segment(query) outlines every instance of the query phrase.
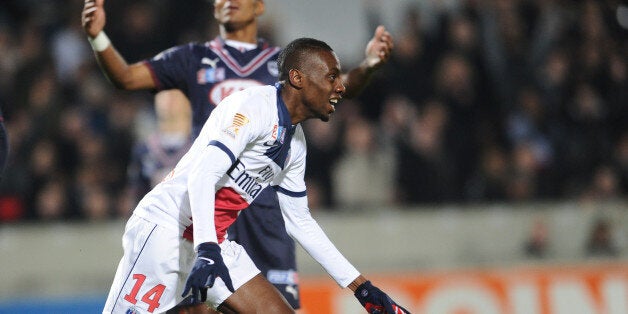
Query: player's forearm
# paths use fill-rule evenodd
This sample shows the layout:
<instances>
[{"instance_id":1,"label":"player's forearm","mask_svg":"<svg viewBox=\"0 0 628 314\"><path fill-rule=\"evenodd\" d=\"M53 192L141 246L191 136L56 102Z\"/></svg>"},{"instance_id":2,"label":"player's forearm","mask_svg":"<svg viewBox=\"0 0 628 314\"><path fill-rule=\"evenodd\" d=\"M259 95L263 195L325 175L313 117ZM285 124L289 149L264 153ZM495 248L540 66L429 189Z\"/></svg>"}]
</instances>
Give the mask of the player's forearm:
<instances>
[{"instance_id":1,"label":"player's forearm","mask_svg":"<svg viewBox=\"0 0 628 314\"><path fill-rule=\"evenodd\" d=\"M107 78L116 88L126 90L133 90L150 89L154 88L154 84L147 69L142 68L147 66L140 63L131 65L130 66L111 43L104 32L102 32L94 38L90 37L88 38L93 49L100 68Z\"/></svg>"},{"instance_id":2,"label":"player's forearm","mask_svg":"<svg viewBox=\"0 0 628 314\"><path fill-rule=\"evenodd\" d=\"M98 63L101 69L108 79L116 88L126 90L135 90L150 89L154 88L154 84L149 84L150 82L146 80L139 79L137 74L132 67L138 67L144 65L129 65L126 61L118 52L112 44L108 48L101 52L95 52Z\"/></svg>"},{"instance_id":3,"label":"player's forearm","mask_svg":"<svg viewBox=\"0 0 628 314\"><path fill-rule=\"evenodd\" d=\"M307 197L291 197L279 192L278 197L285 224L286 230L304 249L309 255L313 257L338 284L342 287L346 287L354 281L360 274L357 270L339 251L333 244L318 224L311 216L307 207Z\"/></svg>"},{"instance_id":4,"label":"player's forearm","mask_svg":"<svg viewBox=\"0 0 628 314\"><path fill-rule=\"evenodd\" d=\"M368 65L367 61L365 60L357 67L353 69L348 72L343 74L343 82L346 88L346 90L343 97L349 98L353 98L357 96L364 88L368 83L372 75L376 69L373 67Z\"/></svg>"}]
</instances>

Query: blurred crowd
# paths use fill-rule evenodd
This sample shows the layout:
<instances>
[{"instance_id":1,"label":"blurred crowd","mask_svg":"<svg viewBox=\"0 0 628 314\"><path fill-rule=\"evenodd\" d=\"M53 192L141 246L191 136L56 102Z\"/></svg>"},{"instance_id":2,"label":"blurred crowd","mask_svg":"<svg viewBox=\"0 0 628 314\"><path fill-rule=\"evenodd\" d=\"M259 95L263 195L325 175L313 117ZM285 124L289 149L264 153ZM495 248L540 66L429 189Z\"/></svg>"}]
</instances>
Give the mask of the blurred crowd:
<instances>
[{"instance_id":1,"label":"blurred crowd","mask_svg":"<svg viewBox=\"0 0 628 314\"><path fill-rule=\"evenodd\" d=\"M618 0L461 0L454 6L433 9L427 22L418 2L404 10L391 60L376 73L360 97L342 102L330 122L309 121L304 125L308 138L308 183L311 208L327 210L390 206L409 208L415 205L452 203L456 204L574 199L591 200L626 199L628 187L628 30L620 26L617 14ZM49 220L97 220L127 217L138 200L130 188L129 171L133 146L156 131L153 93L116 91L101 73L79 22L83 0L7 0L0 2L0 104L10 139L9 161L0 185L0 221ZM140 61L176 44L213 38L217 32L207 0L187 0L184 7L176 0L107 1L108 35L128 62ZM371 30L379 21L376 7L365 6ZM272 42L272 33L261 34Z\"/></svg>"}]
</instances>

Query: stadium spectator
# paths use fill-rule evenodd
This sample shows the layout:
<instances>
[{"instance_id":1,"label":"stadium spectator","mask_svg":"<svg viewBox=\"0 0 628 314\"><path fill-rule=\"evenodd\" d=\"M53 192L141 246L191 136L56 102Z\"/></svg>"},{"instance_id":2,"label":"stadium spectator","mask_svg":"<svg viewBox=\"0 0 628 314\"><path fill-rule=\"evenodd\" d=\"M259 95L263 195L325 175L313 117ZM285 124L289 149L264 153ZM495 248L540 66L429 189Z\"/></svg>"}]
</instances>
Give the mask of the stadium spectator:
<instances>
[{"instance_id":1,"label":"stadium spectator","mask_svg":"<svg viewBox=\"0 0 628 314\"><path fill-rule=\"evenodd\" d=\"M547 257L549 248L549 231L546 222L540 218L534 220L530 233L524 244L524 252L527 257L532 258L543 258Z\"/></svg>"},{"instance_id":2,"label":"stadium spectator","mask_svg":"<svg viewBox=\"0 0 628 314\"><path fill-rule=\"evenodd\" d=\"M598 218L593 224L585 245L585 253L587 257L617 257L619 253L619 250L614 238L614 230L611 221L605 218Z\"/></svg>"},{"instance_id":3,"label":"stadium spectator","mask_svg":"<svg viewBox=\"0 0 628 314\"><path fill-rule=\"evenodd\" d=\"M167 90L156 93L155 98L156 130L135 144L129 167L128 185L133 199L133 204L137 204L145 194L165 178L168 173L172 170L178 161L187 151L190 147L192 142L191 133L191 115L189 101L180 90Z\"/></svg>"},{"instance_id":4,"label":"stadium spectator","mask_svg":"<svg viewBox=\"0 0 628 314\"><path fill-rule=\"evenodd\" d=\"M342 141L342 152L334 164L331 172L335 195L334 199L337 205L345 209L381 208L391 204L393 194L395 163L395 156L391 150L384 149L376 135L376 125L352 110L353 113L344 118L344 137ZM347 110L346 106L343 110Z\"/></svg>"},{"instance_id":5,"label":"stadium spectator","mask_svg":"<svg viewBox=\"0 0 628 314\"><path fill-rule=\"evenodd\" d=\"M458 176L455 185L464 187L464 192L442 201L466 203L478 200L477 195L468 191L482 191L481 180L476 180L484 158L496 149L503 152L507 169L514 168L511 153L515 147L509 138L509 122L515 116L543 136L552 149L551 163L543 165L543 184L550 187L528 200L560 200L584 197L593 182L595 169L610 165L619 178L618 195L624 199L628 193L627 139L628 109L627 47L625 41L628 31L617 23L614 1L460 1L449 2L451 6L431 11L413 2L400 16L395 51L390 61L373 76L370 86L359 97L365 117L378 125L378 134L396 154L401 144L396 139L408 137L407 131L415 121L412 112L437 95L434 82L436 61L451 53L462 55L471 67L484 110L476 118L479 129L470 131L477 140L471 150L461 149L460 156L469 156L473 161L467 174ZM144 114L153 102L151 94L134 94L134 98L100 83L95 78L103 79L95 60L78 52L70 53L83 60L68 66L69 71L58 69L63 63L53 54L56 40L72 32L80 4L73 0L43 1L0 0L0 97L11 148L0 188L0 210L14 221L37 219L31 200L38 196L30 194L33 170L28 164L42 128L53 131L45 137L54 145L59 164L57 169L69 189L77 185L81 164L78 153L80 138L93 132L105 134L107 146L115 139L133 141L138 134L144 134ZM156 19L169 27L162 32L160 26L142 34L160 50L188 39L203 39L216 32L215 21L207 18L208 2L204 0L187 0L185 8L177 0L141 1L155 5ZM128 147L107 148L105 158L114 179L101 177L114 204L124 203L126 182L114 188L111 182L124 180L130 156ZM337 144L344 135L344 129L326 125L327 130L306 127L306 132L326 133L324 140L312 143L308 163L332 167L339 155ZM108 1L110 17L124 17L132 2ZM334 190L330 183L318 177L330 172L322 168L320 172L310 170L305 178L325 189ZM520 115L520 106L534 98L540 116L525 123L528 113ZM123 23L112 23L107 30L116 41L128 35ZM339 205L323 191L319 209L333 210ZM75 218L83 219L78 203L70 198L68 210ZM589 113L602 113L594 119L577 112L588 107L597 108ZM138 110L123 109L122 105L115 105L121 97ZM116 211L111 217L127 217L128 209ZM404 113L391 123L390 112L398 110ZM464 118L450 110L450 123ZM400 197L394 201L403 206L405 201ZM316 152L317 146L324 150L319 156ZM408 107L390 104L404 102ZM600 125L605 129L597 131L594 125ZM478 38L473 46L469 38ZM310 135L310 143L319 140ZM124 119L135 119L130 125ZM503 201L513 201L507 195Z\"/></svg>"}]
</instances>

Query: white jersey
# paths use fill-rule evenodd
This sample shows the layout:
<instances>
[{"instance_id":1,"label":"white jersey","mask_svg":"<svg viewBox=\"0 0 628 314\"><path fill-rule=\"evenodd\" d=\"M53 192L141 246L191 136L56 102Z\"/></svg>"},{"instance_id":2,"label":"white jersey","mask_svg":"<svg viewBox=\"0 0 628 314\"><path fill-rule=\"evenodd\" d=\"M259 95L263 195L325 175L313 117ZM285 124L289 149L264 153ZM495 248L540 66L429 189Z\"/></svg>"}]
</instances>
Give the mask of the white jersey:
<instances>
[{"instance_id":1,"label":"white jersey","mask_svg":"<svg viewBox=\"0 0 628 314\"><path fill-rule=\"evenodd\" d=\"M182 236L193 241L195 246L205 242L222 242L226 237L226 230L235 220L239 211L245 209L266 186L273 185L278 191L280 204L287 230L327 271L344 288L359 275L358 271L340 254L311 216L308 208L304 181L306 153L306 142L301 125L292 125L290 115L280 96L281 85L252 87L228 96L214 109L191 148L179 162L171 174L146 195L137 206L135 214L160 225L180 231Z\"/></svg>"}]
</instances>

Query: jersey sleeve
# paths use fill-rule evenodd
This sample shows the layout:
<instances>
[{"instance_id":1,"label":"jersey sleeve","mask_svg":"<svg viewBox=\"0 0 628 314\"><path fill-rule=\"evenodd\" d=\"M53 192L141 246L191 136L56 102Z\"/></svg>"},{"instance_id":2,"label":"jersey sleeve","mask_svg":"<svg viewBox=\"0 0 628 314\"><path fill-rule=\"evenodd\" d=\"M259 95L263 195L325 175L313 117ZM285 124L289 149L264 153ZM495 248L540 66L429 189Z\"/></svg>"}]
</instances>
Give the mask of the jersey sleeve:
<instances>
[{"instance_id":1,"label":"jersey sleeve","mask_svg":"<svg viewBox=\"0 0 628 314\"><path fill-rule=\"evenodd\" d=\"M279 202L287 231L326 271L342 288L346 287L361 274L340 252L334 245L311 215L308 205L305 189L304 177L305 171L306 149L305 137L302 129L299 125L294 135L291 149L292 151L291 162L279 178L277 190Z\"/></svg>"},{"instance_id":2,"label":"jersey sleeve","mask_svg":"<svg viewBox=\"0 0 628 314\"><path fill-rule=\"evenodd\" d=\"M200 243L211 242L218 243L214 218L215 208L215 197L218 182L229 168L233 162L230 156L216 146L208 145L201 149L200 153L196 156L191 168L187 183L187 189L190 202L190 207L192 214L194 247L198 247Z\"/></svg>"},{"instance_id":3,"label":"jersey sleeve","mask_svg":"<svg viewBox=\"0 0 628 314\"><path fill-rule=\"evenodd\" d=\"M152 73L157 90L164 90L176 88L184 91L188 89L186 77L192 72L193 74L196 70L194 67L194 44L190 44L178 46L168 49L158 54L151 59L145 61Z\"/></svg>"},{"instance_id":4,"label":"jersey sleeve","mask_svg":"<svg viewBox=\"0 0 628 314\"><path fill-rule=\"evenodd\" d=\"M224 99L216 108L207 121L201 131L201 136L205 135L208 140L208 145L214 145L219 146L228 151L237 159L247 146L258 138L266 130L262 127L265 123L265 119L269 116L267 112L260 109L267 106L261 104L267 101L265 94L256 94L244 92L231 95Z\"/></svg>"},{"instance_id":5,"label":"jersey sleeve","mask_svg":"<svg viewBox=\"0 0 628 314\"><path fill-rule=\"evenodd\" d=\"M226 98L211 114L196 141L205 141L204 146L193 163L187 184L194 226L193 233L195 247L204 242L218 242L213 215L215 211L215 195L220 181L240 155L253 140L257 138L260 131L259 123L265 117L260 114L256 102L264 100L248 93L239 93Z\"/></svg>"},{"instance_id":6,"label":"jersey sleeve","mask_svg":"<svg viewBox=\"0 0 628 314\"><path fill-rule=\"evenodd\" d=\"M279 191L278 197L287 233L293 237L326 271L341 287L345 288L360 275L359 271L346 259L334 245L311 215L307 203L307 197L304 196L296 197L285 194Z\"/></svg>"}]
</instances>

